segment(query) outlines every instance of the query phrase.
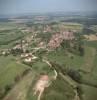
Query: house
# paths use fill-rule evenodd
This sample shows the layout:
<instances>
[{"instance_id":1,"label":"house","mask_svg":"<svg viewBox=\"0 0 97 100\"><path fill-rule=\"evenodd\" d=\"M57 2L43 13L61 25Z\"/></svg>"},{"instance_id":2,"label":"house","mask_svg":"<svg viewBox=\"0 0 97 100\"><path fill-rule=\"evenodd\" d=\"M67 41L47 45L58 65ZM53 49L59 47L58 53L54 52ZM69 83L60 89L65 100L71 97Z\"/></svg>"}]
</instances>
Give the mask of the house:
<instances>
[{"instance_id":1,"label":"house","mask_svg":"<svg viewBox=\"0 0 97 100\"><path fill-rule=\"evenodd\" d=\"M9 55L10 53L10 49L6 49L2 51L1 54L4 55Z\"/></svg>"},{"instance_id":2,"label":"house","mask_svg":"<svg viewBox=\"0 0 97 100\"><path fill-rule=\"evenodd\" d=\"M69 31L62 31L64 32L57 33L53 35L52 36L48 44L48 47L53 48L53 49L59 47L60 45L63 41L64 40L73 40L74 39L74 35L73 32Z\"/></svg>"},{"instance_id":3,"label":"house","mask_svg":"<svg viewBox=\"0 0 97 100\"><path fill-rule=\"evenodd\" d=\"M48 25L46 25L46 28L45 26L43 32L46 33L47 32L51 32L52 31L50 26Z\"/></svg>"},{"instance_id":4,"label":"house","mask_svg":"<svg viewBox=\"0 0 97 100\"><path fill-rule=\"evenodd\" d=\"M39 57L37 57L33 55L32 56L33 61L34 60L38 58Z\"/></svg>"},{"instance_id":5,"label":"house","mask_svg":"<svg viewBox=\"0 0 97 100\"><path fill-rule=\"evenodd\" d=\"M32 62L32 61L37 59L39 57L37 57L33 55L31 54L33 53L24 53L26 54L21 54L21 58L24 59L24 62L28 62L28 63Z\"/></svg>"},{"instance_id":6,"label":"house","mask_svg":"<svg viewBox=\"0 0 97 100\"><path fill-rule=\"evenodd\" d=\"M16 49L22 49L22 48L21 44L18 44L14 47L13 46L14 51Z\"/></svg>"},{"instance_id":7,"label":"house","mask_svg":"<svg viewBox=\"0 0 97 100\"><path fill-rule=\"evenodd\" d=\"M44 42L40 42L38 45L39 48L46 48L46 43Z\"/></svg>"},{"instance_id":8,"label":"house","mask_svg":"<svg viewBox=\"0 0 97 100\"><path fill-rule=\"evenodd\" d=\"M21 58L23 58L32 57L32 53L23 53L25 54L21 54Z\"/></svg>"},{"instance_id":9,"label":"house","mask_svg":"<svg viewBox=\"0 0 97 100\"><path fill-rule=\"evenodd\" d=\"M32 58L28 57L29 58L25 58L24 61L30 63L32 60Z\"/></svg>"}]
</instances>

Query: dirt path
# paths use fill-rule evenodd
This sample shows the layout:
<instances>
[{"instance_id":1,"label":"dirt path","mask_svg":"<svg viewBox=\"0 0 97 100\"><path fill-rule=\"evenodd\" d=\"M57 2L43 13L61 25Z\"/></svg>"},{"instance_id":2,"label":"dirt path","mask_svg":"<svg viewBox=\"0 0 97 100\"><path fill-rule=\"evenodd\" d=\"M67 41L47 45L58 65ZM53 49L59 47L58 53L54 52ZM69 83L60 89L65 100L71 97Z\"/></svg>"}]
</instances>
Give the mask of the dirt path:
<instances>
[{"instance_id":1,"label":"dirt path","mask_svg":"<svg viewBox=\"0 0 97 100\"><path fill-rule=\"evenodd\" d=\"M64 80L72 87L75 94L75 96L73 100L80 100L80 98L77 90L76 89L78 85L78 84L67 75L63 75L60 71L59 74L63 79ZM52 66L49 61L43 59L43 61L47 63L51 68ZM55 69L54 70L57 72ZM55 75L56 77L56 74ZM57 73L57 75L58 75L58 74Z\"/></svg>"},{"instance_id":2,"label":"dirt path","mask_svg":"<svg viewBox=\"0 0 97 100\"><path fill-rule=\"evenodd\" d=\"M34 77L32 73L33 72L29 72L29 74L28 74L18 83L16 85L7 95L3 100L26 100L26 95L30 85L31 85L32 81L32 80Z\"/></svg>"}]
</instances>

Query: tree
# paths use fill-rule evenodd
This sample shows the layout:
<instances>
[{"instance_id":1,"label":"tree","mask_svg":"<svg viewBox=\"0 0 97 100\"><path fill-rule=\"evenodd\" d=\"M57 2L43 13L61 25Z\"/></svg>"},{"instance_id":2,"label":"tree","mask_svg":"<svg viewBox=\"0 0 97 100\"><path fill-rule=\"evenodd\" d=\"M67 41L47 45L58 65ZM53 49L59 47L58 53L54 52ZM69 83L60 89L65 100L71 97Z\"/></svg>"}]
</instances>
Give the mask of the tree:
<instances>
[{"instance_id":1,"label":"tree","mask_svg":"<svg viewBox=\"0 0 97 100\"><path fill-rule=\"evenodd\" d=\"M71 78L79 83L81 83L81 78L82 78L80 74L77 70L71 69L70 68L67 72L67 73Z\"/></svg>"},{"instance_id":2,"label":"tree","mask_svg":"<svg viewBox=\"0 0 97 100\"><path fill-rule=\"evenodd\" d=\"M84 56L84 47L80 45L79 48L80 56Z\"/></svg>"},{"instance_id":3,"label":"tree","mask_svg":"<svg viewBox=\"0 0 97 100\"><path fill-rule=\"evenodd\" d=\"M13 85L14 84L9 84L11 85L6 85L5 88L5 94L12 89Z\"/></svg>"}]
</instances>

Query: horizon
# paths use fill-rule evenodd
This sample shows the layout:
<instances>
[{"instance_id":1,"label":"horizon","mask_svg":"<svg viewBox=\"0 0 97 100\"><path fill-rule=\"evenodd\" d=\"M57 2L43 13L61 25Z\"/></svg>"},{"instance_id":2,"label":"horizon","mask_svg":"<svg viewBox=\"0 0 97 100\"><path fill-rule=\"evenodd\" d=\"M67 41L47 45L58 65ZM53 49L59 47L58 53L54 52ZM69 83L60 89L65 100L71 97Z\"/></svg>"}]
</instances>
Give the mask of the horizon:
<instances>
[{"instance_id":1,"label":"horizon","mask_svg":"<svg viewBox=\"0 0 97 100\"><path fill-rule=\"evenodd\" d=\"M95 0L77 0L73 1L69 0L30 0L26 1L22 0L0 0L0 15L16 15L28 13L32 14L35 13L46 13L61 12L97 12L97 1Z\"/></svg>"},{"instance_id":2,"label":"horizon","mask_svg":"<svg viewBox=\"0 0 97 100\"><path fill-rule=\"evenodd\" d=\"M66 15L86 15L84 16L89 15L97 15L97 12L95 11L67 11L69 12L63 11L54 11L52 12L28 12L18 13L14 14L16 13L12 14L14 13L4 14L0 14L0 18L6 18L10 17L14 17L18 16L16 17L21 16L35 16L33 15L38 16L52 15L59 15L57 14Z\"/></svg>"}]
</instances>

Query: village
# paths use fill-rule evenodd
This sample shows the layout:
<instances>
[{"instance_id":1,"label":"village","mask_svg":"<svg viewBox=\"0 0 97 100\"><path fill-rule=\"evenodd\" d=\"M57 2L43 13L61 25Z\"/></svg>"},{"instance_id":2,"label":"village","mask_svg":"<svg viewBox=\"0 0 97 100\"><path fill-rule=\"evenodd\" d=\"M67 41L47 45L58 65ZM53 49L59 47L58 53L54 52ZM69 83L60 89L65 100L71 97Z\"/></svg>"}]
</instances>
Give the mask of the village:
<instances>
[{"instance_id":1,"label":"village","mask_svg":"<svg viewBox=\"0 0 97 100\"><path fill-rule=\"evenodd\" d=\"M14 95L17 95L17 98L14 100L22 100L20 99L27 100L23 98L29 97L32 99L26 99L29 100L49 100L49 96L54 99L56 96L51 96L54 95L58 94L61 96L57 96L62 100L63 100L64 96L69 100L73 99L74 100L81 100L81 98L86 98L83 96L81 84L87 85L96 88L97 85L90 80L88 80L88 85L87 82L87 78L84 79L85 75L87 75L92 72L91 71L93 66L93 60L95 59L96 53L96 48L89 46L89 42L96 44L95 43L97 37L96 34L83 34L83 25L81 24L68 22L45 22L44 24L44 20L48 20L50 18L48 17L40 16L36 16L35 18L35 22L21 22L24 20L12 19L11 20L16 22L13 22L17 26L13 29L7 30L1 30L2 34L5 34L0 36L6 36L10 37L2 42L1 41L0 54L1 66L7 71L6 67L8 67L10 72L6 72L5 78L11 76L13 77L13 79L5 79L5 81L8 80L9 83L2 88L1 89L1 97L2 99L4 95L5 96L3 100L9 100L9 98L14 98ZM16 71L18 72L14 72L14 69L18 70ZM1 84L3 84L3 81L1 81ZM25 85L25 90L23 86L23 85ZM14 25L11 22L12 26L11 27ZM88 65L88 60L90 61ZM13 75L10 74L13 72ZM71 93L71 95L68 94ZM28 82L25 81L27 80ZM54 93L51 92L53 91Z\"/></svg>"},{"instance_id":2,"label":"village","mask_svg":"<svg viewBox=\"0 0 97 100\"><path fill-rule=\"evenodd\" d=\"M5 49L1 50L1 54L0 55L2 56L6 56L4 57L11 55L13 55L16 59L17 63L22 63L28 65L30 67L34 66L33 65L33 63L40 61L38 60L43 60L41 61L47 64L47 65L51 67L52 66L47 59L49 59L45 56L45 52L47 54L50 52L54 51L58 48L60 48L62 43L65 41L73 41L75 38L74 32L69 30L59 30L57 33L54 29L53 31L49 25L47 25L43 28L44 29L40 31L38 30L33 30L33 28L29 28L21 30L23 32L29 33L31 34L24 37L24 38L19 40L15 43L16 45L9 49ZM41 97L43 93L45 88L50 86L49 85L53 82L52 81L56 80L57 76L57 73L56 70L53 71L55 75L50 77L46 74L42 75L36 84L36 86L34 88L34 94L35 96L37 92L39 92L38 99L36 100L41 100ZM46 41L41 38L41 37L42 36L38 37L38 34L46 34L46 35L50 33L54 33L55 34L51 34L50 39L46 38ZM31 45L35 44L34 45L34 46ZM40 54L43 53L42 55ZM40 55L42 56L39 56Z\"/></svg>"},{"instance_id":3,"label":"village","mask_svg":"<svg viewBox=\"0 0 97 100\"><path fill-rule=\"evenodd\" d=\"M17 41L16 40L16 45L13 47L9 49L7 49L1 50L1 54L0 55L2 55L7 56L11 54L17 56L15 55L19 55L23 62L28 63L30 63L39 58L33 54L37 53L36 52L42 49L47 51L48 52L53 50L61 46L61 43L65 40L70 41L74 40L75 36L74 37L74 32L65 30L63 32L62 30L58 32L56 32L50 36L52 37L50 39L47 44L45 40L44 42L40 36L40 38L36 36L38 35L40 31L36 30L38 31L33 31L33 29L29 28L28 28L24 30L20 30L23 32L31 32L31 34L25 37L24 38ZM41 33L45 34L49 34L49 32L53 32L53 30L51 30L50 26L46 25L46 27L44 27ZM36 46L32 47L30 46L34 44L34 45Z\"/></svg>"}]
</instances>

